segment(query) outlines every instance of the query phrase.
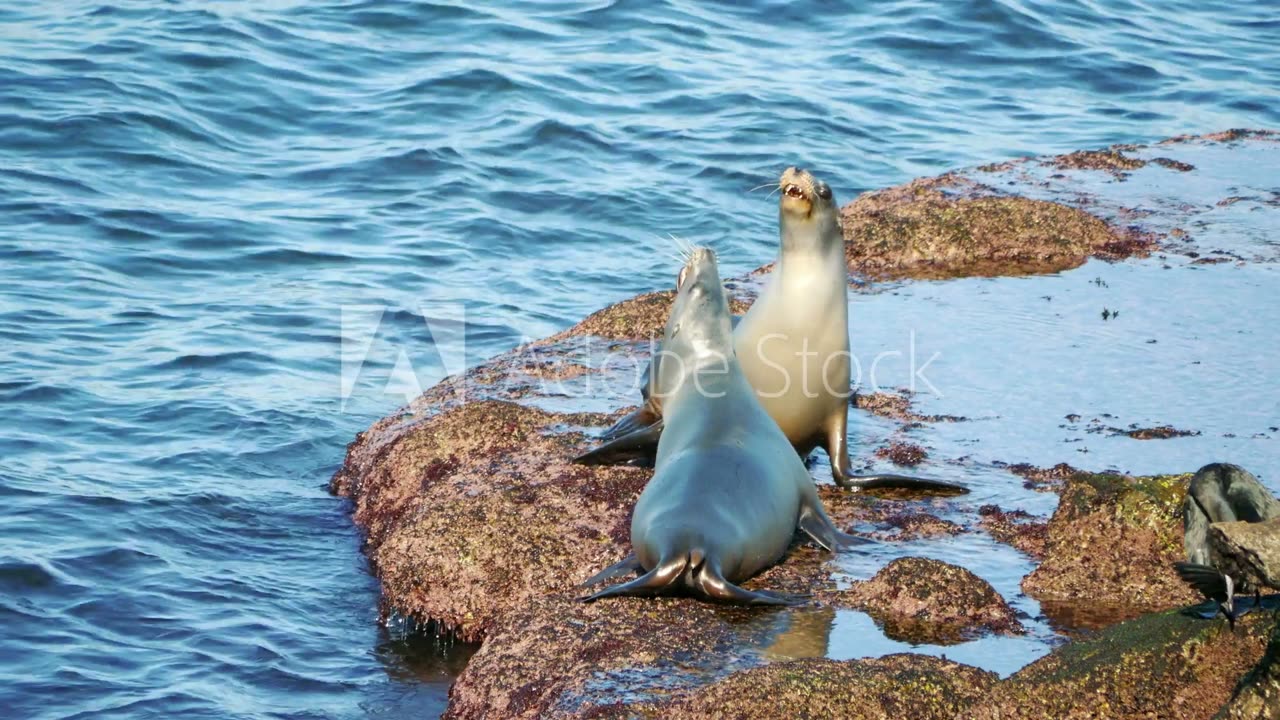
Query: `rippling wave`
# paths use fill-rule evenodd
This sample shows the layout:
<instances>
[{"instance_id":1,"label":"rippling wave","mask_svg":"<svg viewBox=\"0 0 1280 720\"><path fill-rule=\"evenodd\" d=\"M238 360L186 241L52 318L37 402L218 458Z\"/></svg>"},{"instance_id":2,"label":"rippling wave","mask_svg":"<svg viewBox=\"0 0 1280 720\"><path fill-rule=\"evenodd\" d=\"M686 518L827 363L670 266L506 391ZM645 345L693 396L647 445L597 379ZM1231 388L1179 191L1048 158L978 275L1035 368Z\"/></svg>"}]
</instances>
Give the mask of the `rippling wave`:
<instances>
[{"instance_id":1,"label":"rippling wave","mask_svg":"<svg viewBox=\"0 0 1280 720\"><path fill-rule=\"evenodd\" d=\"M1277 15L1263 4L977 0L968 3L636 2L488 3L477 9L432 2L285 2L269 3L21 3L0 10L0 326L0 498L6 505L0 568L0 703L15 717L279 717L418 716L439 710L458 656L388 635L377 623L377 593L344 510L323 488L351 436L404 399L383 391L404 353L419 385L525 338L547 335L607 302L671 282L667 232L718 246L732 275L769 257L776 221L761 186L790 163L816 168L846 200L859 191L982 161L1239 126L1280 126ZM442 330L422 317L464 308L467 344L460 360L429 349ZM353 336L370 349L353 366L346 354Z\"/></svg>"}]
</instances>

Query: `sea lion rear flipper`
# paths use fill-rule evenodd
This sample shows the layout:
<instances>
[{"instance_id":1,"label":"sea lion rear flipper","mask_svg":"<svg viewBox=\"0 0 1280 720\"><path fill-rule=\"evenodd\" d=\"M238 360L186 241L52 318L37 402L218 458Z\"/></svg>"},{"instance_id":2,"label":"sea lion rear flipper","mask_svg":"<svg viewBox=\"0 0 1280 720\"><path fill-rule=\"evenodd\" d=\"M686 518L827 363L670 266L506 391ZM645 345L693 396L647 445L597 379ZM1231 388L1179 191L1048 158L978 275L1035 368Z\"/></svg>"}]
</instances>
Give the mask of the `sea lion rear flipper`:
<instances>
[{"instance_id":1,"label":"sea lion rear flipper","mask_svg":"<svg viewBox=\"0 0 1280 720\"><path fill-rule=\"evenodd\" d=\"M598 465L620 463L630 460L652 460L659 439L663 429L663 420L659 418L652 424L610 441L573 459L574 463L589 465Z\"/></svg>"},{"instance_id":2,"label":"sea lion rear flipper","mask_svg":"<svg viewBox=\"0 0 1280 720\"><path fill-rule=\"evenodd\" d=\"M803 531L816 543L828 551L833 552L856 545L870 543L872 541L842 532L836 528L833 522L819 504L806 503L802 508L797 526Z\"/></svg>"},{"instance_id":3,"label":"sea lion rear flipper","mask_svg":"<svg viewBox=\"0 0 1280 720\"><path fill-rule=\"evenodd\" d=\"M720 602L745 605L764 605L791 606L801 604L808 599L808 595L778 593L764 590L754 591L743 588L730 582L723 577L717 568L707 565L696 576L696 587L706 598Z\"/></svg>"},{"instance_id":4,"label":"sea lion rear flipper","mask_svg":"<svg viewBox=\"0 0 1280 720\"><path fill-rule=\"evenodd\" d=\"M578 598L580 602L588 603L604 598L628 595L635 596L653 596L664 590L678 579L684 571L688 561L686 556L659 565L640 577L625 583L609 587L590 595Z\"/></svg>"},{"instance_id":5,"label":"sea lion rear flipper","mask_svg":"<svg viewBox=\"0 0 1280 720\"><path fill-rule=\"evenodd\" d=\"M581 583L578 587L584 589L604 581L619 578L643 569L635 554L631 553L620 561L604 569Z\"/></svg>"}]
</instances>

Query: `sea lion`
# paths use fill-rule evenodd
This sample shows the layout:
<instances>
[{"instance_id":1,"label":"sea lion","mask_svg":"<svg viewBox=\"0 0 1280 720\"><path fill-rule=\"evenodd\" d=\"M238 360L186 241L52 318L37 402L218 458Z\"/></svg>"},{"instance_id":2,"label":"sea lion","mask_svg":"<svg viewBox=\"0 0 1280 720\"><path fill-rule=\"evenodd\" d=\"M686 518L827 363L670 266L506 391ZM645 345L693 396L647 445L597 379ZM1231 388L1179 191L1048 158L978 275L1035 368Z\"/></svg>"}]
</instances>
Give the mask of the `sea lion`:
<instances>
[{"instance_id":1,"label":"sea lion","mask_svg":"<svg viewBox=\"0 0 1280 720\"><path fill-rule=\"evenodd\" d=\"M705 247L692 250L677 282L677 295L664 331L664 381L670 384L664 404L665 429L659 440L654 476L642 491L634 510L631 530L632 554L583 583L587 586L643 569L642 576L584 597L584 601L623 595L653 595L682 589L707 600L752 605L795 604L800 597L765 591L751 591L736 585L782 558L799 527L827 551L863 541L838 530L828 516L803 463L786 436L761 405L736 358L728 304L722 288L714 253Z\"/></svg>"},{"instance_id":2,"label":"sea lion","mask_svg":"<svg viewBox=\"0 0 1280 720\"><path fill-rule=\"evenodd\" d=\"M779 181L780 253L766 288L734 328L733 339L739 363L762 405L803 458L820 445L829 455L834 482L842 488L900 487L954 493L968 491L961 485L896 475L855 475L852 469L847 446L847 422L850 399L851 359L848 326L848 276L837 204L829 186L804 170L792 167L783 172ZM627 416L599 436L605 444L575 459L589 465L649 454L663 431L664 407L673 384L663 365L665 343L650 365L641 408Z\"/></svg>"}]
</instances>

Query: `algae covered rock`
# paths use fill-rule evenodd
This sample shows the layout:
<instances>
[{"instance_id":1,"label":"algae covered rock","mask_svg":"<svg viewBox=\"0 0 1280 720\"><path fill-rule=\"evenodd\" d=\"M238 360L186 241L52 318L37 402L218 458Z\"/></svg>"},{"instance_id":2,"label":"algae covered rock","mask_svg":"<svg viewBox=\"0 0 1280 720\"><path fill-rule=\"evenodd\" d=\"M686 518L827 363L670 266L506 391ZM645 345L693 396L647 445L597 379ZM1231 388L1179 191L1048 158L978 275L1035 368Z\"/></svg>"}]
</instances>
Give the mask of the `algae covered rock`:
<instances>
[{"instance_id":1,"label":"algae covered rock","mask_svg":"<svg viewBox=\"0 0 1280 720\"><path fill-rule=\"evenodd\" d=\"M910 557L893 560L868 581L860 582L842 593L856 606L865 610L882 625L888 636L916 642L951 644L984 632L1015 634L1024 632L1022 625L1009 605L990 584L967 569L932 559Z\"/></svg>"},{"instance_id":2,"label":"algae covered rock","mask_svg":"<svg viewBox=\"0 0 1280 720\"><path fill-rule=\"evenodd\" d=\"M1198 602L1199 597L1178 578L1171 565L1183 559L1182 504L1190 474L1143 477L1078 472L1061 485L1059 506L1049 521L1042 564L1022 581L1023 590L1037 598L1135 605L1151 608L1169 608Z\"/></svg>"},{"instance_id":3,"label":"algae covered rock","mask_svg":"<svg viewBox=\"0 0 1280 720\"><path fill-rule=\"evenodd\" d=\"M1280 720L1280 623L1277 623L1272 633L1271 639L1263 659L1240 682L1231 698L1215 717L1218 720Z\"/></svg>"},{"instance_id":4,"label":"algae covered rock","mask_svg":"<svg viewBox=\"0 0 1280 720\"><path fill-rule=\"evenodd\" d=\"M1257 664L1277 621L1272 613L1249 614L1233 633L1224 621L1204 621L1173 610L1121 623L1092 638L1069 643L1003 681L966 716L979 720L1001 720L1017 718L1112 718L1118 720L1145 718L1211 718L1232 696L1239 680Z\"/></svg>"},{"instance_id":5,"label":"algae covered rock","mask_svg":"<svg viewBox=\"0 0 1280 720\"><path fill-rule=\"evenodd\" d=\"M910 718L914 720L947 720L964 716L964 711L982 698L998 681L994 673L930 656L899 654L873 659L838 661L815 659L778 663L738 673L677 702L627 708L627 715L658 718L839 718Z\"/></svg>"},{"instance_id":6,"label":"algae covered rock","mask_svg":"<svg viewBox=\"0 0 1280 720\"><path fill-rule=\"evenodd\" d=\"M631 508L652 471L628 467L587 467L569 464L584 439L578 433L551 433L551 426L596 418L578 418L493 399L465 403L400 427L374 451L354 445L349 457L371 451L376 457L364 465L351 458L349 472L335 479L335 489L353 497L355 521L367 531L367 553L376 568L387 604L408 617L437 622L467 640L480 639L487 625L535 596L566 590L625 552Z\"/></svg>"},{"instance_id":7,"label":"algae covered rock","mask_svg":"<svg viewBox=\"0 0 1280 720\"><path fill-rule=\"evenodd\" d=\"M1118 230L1085 211L1053 202L1000 194L958 176L946 175L862 195L840 211L846 243L846 259L852 271L879 278L935 278L1056 272L1082 265L1090 256L1115 259L1148 253L1156 244L1153 238L1126 230Z\"/></svg>"}]
</instances>

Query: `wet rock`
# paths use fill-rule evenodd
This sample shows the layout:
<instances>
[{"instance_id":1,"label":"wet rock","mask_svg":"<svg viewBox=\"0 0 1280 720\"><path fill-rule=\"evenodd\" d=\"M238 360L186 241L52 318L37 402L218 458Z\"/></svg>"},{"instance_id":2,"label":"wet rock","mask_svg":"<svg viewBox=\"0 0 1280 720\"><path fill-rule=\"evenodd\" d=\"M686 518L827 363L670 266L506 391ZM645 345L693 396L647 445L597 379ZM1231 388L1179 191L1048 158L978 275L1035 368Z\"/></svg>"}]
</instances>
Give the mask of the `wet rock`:
<instances>
[{"instance_id":1,"label":"wet rock","mask_svg":"<svg viewBox=\"0 0 1280 720\"><path fill-rule=\"evenodd\" d=\"M388 606L413 619L437 621L467 640L478 639L496 618L528 602L531 597L567 589L622 555L628 537L631 508L652 471L628 467L582 467L568 462L584 445L577 433L554 434L547 430L554 424L590 419L551 413L505 401L486 400L468 403L419 420L403 423L362 463L371 435L367 433L350 448L344 470L335 477L334 490L353 498L355 522L366 531L367 552L379 576Z\"/></svg>"},{"instance_id":2,"label":"wet rock","mask_svg":"<svg viewBox=\"0 0 1280 720\"><path fill-rule=\"evenodd\" d=\"M1188 172L1192 171L1196 168L1188 163L1164 157L1156 157L1150 161L1154 163L1166 168L1182 172Z\"/></svg>"},{"instance_id":3,"label":"wet rock","mask_svg":"<svg viewBox=\"0 0 1280 720\"><path fill-rule=\"evenodd\" d=\"M1241 680L1230 699L1215 716L1216 720L1280 720L1280 623L1277 623L1263 659Z\"/></svg>"},{"instance_id":4,"label":"wet rock","mask_svg":"<svg viewBox=\"0 0 1280 720\"><path fill-rule=\"evenodd\" d=\"M870 580L857 583L842 593L850 603L865 610L883 625L887 636L912 641L951 644L984 632L1019 634L1025 631L1009 605L989 584L966 569L937 560L910 557L893 560Z\"/></svg>"},{"instance_id":5,"label":"wet rock","mask_svg":"<svg viewBox=\"0 0 1280 720\"><path fill-rule=\"evenodd\" d=\"M1166 439L1182 437L1198 436L1202 433L1197 430L1187 430L1179 429L1169 425L1160 425L1149 427L1141 427L1136 424L1132 424L1127 428L1110 426L1095 418L1088 425L1085 431L1091 434L1104 434L1112 436L1125 436L1139 440ZM1104 310L1104 319L1106 319L1109 311ZM1110 317L1115 317L1119 313L1110 313Z\"/></svg>"},{"instance_id":6,"label":"wet rock","mask_svg":"<svg viewBox=\"0 0 1280 720\"><path fill-rule=\"evenodd\" d=\"M1050 159L1045 163L1061 169L1076 169L1099 170L1108 172L1119 177L1126 177L1126 171L1138 169L1143 167L1148 163L1140 159L1126 156L1116 148L1104 150L1093 150L1077 151Z\"/></svg>"},{"instance_id":7,"label":"wet rock","mask_svg":"<svg viewBox=\"0 0 1280 720\"><path fill-rule=\"evenodd\" d=\"M592 336L613 340L640 340L661 339L674 297L674 290L646 293L611 305L592 314L574 326L551 337L550 341L579 336ZM736 315L743 315L750 307L751 293L746 290L737 290L729 293L730 311Z\"/></svg>"},{"instance_id":8,"label":"wet rock","mask_svg":"<svg viewBox=\"0 0 1280 720\"><path fill-rule=\"evenodd\" d=\"M535 718L591 714L593 709L703 685L733 669L716 665L739 632L733 621L748 623L753 619L742 610L733 611L686 599L621 598L590 604L577 603L564 597L540 597L512 611L490 629L487 639L451 688L447 718ZM772 629L766 620L742 634L767 633Z\"/></svg>"},{"instance_id":9,"label":"wet rock","mask_svg":"<svg viewBox=\"0 0 1280 720\"><path fill-rule=\"evenodd\" d=\"M877 278L935 278L1056 272L1081 265L1089 256L1115 259L1147 254L1155 245L1155 238L1113 228L1085 211L1050 202L997 194L991 189L949 174L860 196L841 210L849 270Z\"/></svg>"},{"instance_id":10,"label":"wet rock","mask_svg":"<svg viewBox=\"0 0 1280 720\"><path fill-rule=\"evenodd\" d=\"M866 519L881 526L887 526L888 531L878 531L872 534L878 539L896 541L903 541L955 535L966 531L963 527L955 523L925 512L915 512L898 510L894 504L884 504L875 507L868 515Z\"/></svg>"},{"instance_id":11,"label":"wet rock","mask_svg":"<svg viewBox=\"0 0 1280 720\"><path fill-rule=\"evenodd\" d=\"M1159 439L1166 439L1178 437L1197 436L1201 434L1200 431L1192 430L1182 430L1166 425L1147 428L1139 428L1126 430L1121 432L1131 438L1140 440Z\"/></svg>"},{"instance_id":12,"label":"wet rock","mask_svg":"<svg viewBox=\"0 0 1280 720\"><path fill-rule=\"evenodd\" d=\"M1070 477L1061 488L1059 506L1049 521L1043 563L1022 581L1023 590L1038 598L1123 603L1152 608L1166 608L1198 602L1199 598L1176 577L1171 564L1183 559L1181 508L1190 474L1140 477L1080 472Z\"/></svg>"},{"instance_id":13,"label":"wet rock","mask_svg":"<svg viewBox=\"0 0 1280 720\"><path fill-rule=\"evenodd\" d=\"M652 338L661 338L674 296L674 291L663 291L646 293L614 304L595 312L572 327L556 335L553 339L572 336L587 335L616 340L648 340Z\"/></svg>"},{"instance_id":14,"label":"wet rock","mask_svg":"<svg viewBox=\"0 0 1280 720\"><path fill-rule=\"evenodd\" d=\"M689 697L678 701L627 708L628 712L645 717L670 718L900 718L950 720L981 699L997 680L996 674L945 660L920 655L900 654L873 659L838 662L818 659L780 663L740 672Z\"/></svg>"},{"instance_id":15,"label":"wet rock","mask_svg":"<svg viewBox=\"0 0 1280 720\"><path fill-rule=\"evenodd\" d=\"M1068 479L1077 475L1080 471L1066 463L1060 463L1050 468L1042 468L1026 463L1019 463L1010 465L1003 465L1009 472L1024 478L1024 487L1030 489L1042 492L1057 492ZM1001 462L995 465L1002 466Z\"/></svg>"},{"instance_id":16,"label":"wet rock","mask_svg":"<svg viewBox=\"0 0 1280 720\"><path fill-rule=\"evenodd\" d=\"M874 454L879 457L901 466L916 466L925 460L928 456L927 451L920 446L906 441L895 440L877 449Z\"/></svg>"},{"instance_id":17,"label":"wet rock","mask_svg":"<svg viewBox=\"0 0 1280 720\"><path fill-rule=\"evenodd\" d=\"M851 403L855 408L869 412L875 415L907 424L942 422L960 422L968 419L959 416L947 415L926 415L918 413L912 408L913 394L908 390L902 389L895 392L880 391L871 393L855 392L851 398Z\"/></svg>"},{"instance_id":18,"label":"wet rock","mask_svg":"<svg viewBox=\"0 0 1280 720\"><path fill-rule=\"evenodd\" d=\"M1048 535L1048 524L1023 511L1004 511L995 505L984 505L979 508L980 526L988 532L996 541L1008 544L1036 559L1043 559Z\"/></svg>"},{"instance_id":19,"label":"wet rock","mask_svg":"<svg viewBox=\"0 0 1280 720\"><path fill-rule=\"evenodd\" d=\"M1253 613L1232 633L1225 622L1194 619L1174 610L1118 624L1092 638L1068 643L995 686L965 717L983 720L1018 718L1106 718L1120 720L1143 718L1207 718L1219 710L1231 697L1239 679L1257 664L1277 620L1269 613Z\"/></svg>"},{"instance_id":20,"label":"wet rock","mask_svg":"<svg viewBox=\"0 0 1280 720\"><path fill-rule=\"evenodd\" d=\"M1203 135L1181 135L1160 141L1158 145L1176 144L1197 141L1224 142L1232 142L1244 139L1262 139L1273 140L1280 139L1280 133L1274 130L1237 128Z\"/></svg>"}]
</instances>

